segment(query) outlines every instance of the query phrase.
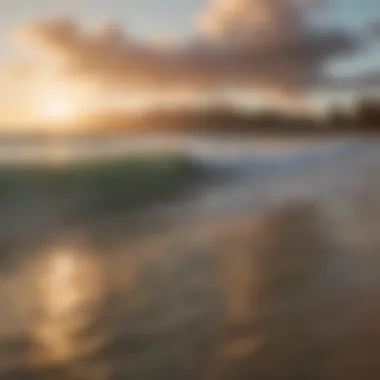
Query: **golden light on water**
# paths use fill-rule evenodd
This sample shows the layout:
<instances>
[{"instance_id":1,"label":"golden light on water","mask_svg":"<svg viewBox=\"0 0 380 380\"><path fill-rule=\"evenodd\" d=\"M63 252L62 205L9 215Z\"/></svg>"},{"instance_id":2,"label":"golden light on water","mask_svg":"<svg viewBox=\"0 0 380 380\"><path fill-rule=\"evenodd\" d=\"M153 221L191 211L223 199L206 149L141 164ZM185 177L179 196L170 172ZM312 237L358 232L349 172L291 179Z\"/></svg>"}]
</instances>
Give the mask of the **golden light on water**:
<instances>
[{"instance_id":1,"label":"golden light on water","mask_svg":"<svg viewBox=\"0 0 380 380\"><path fill-rule=\"evenodd\" d=\"M58 247L52 249L42 261L37 274L37 291L39 303L38 319L32 329L33 338L41 352L38 360L46 364L50 362L60 362L69 360L74 357L83 349L91 349L91 347L83 347L77 337L80 332L90 326L96 316L96 311L101 303L104 289L104 267L89 253L70 247Z\"/></svg>"},{"instance_id":2,"label":"golden light on water","mask_svg":"<svg viewBox=\"0 0 380 380\"><path fill-rule=\"evenodd\" d=\"M80 267L77 257L71 254L71 252L57 251L50 260L48 271L46 274L45 285L46 286L45 303L46 311L49 313L58 315L66 310L75 306L81 300L81 290L77 285Z\"/></svg>"}]
</instances>

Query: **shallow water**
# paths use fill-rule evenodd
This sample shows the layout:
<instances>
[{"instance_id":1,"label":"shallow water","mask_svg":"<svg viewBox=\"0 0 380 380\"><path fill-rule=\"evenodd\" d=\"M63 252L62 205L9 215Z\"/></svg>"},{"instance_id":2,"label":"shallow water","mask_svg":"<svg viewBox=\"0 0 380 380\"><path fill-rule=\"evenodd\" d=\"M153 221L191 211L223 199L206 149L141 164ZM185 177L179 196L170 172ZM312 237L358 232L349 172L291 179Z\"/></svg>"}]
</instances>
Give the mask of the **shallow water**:
<instances>
[{"instance_id":1,"label":"shallow water","mask_svg":"<svg viewBox=\"0 0 380 380\"><path fill-rule=\"evenodd\" d=\"M379 378L380 330L378 322L380 315L380 198L380 165L379 142L349 141L332 146L320 145L310 156L310 150L295 154L288 150L276 162L270 148L259 156L243 152L230 162L241 170L233 182L215 185L176 203L153 209L148 230L148 214L142 215L136 227L126 223L120 216L92 222L86 225L58 226L49 230L51 219L40 217L45 223L33 223L34 215L20 215L27 227L28 238L24 244L2 244L4 253L17 259L2 264L0 295L0 377L6 379L125 379L286 380ZM212 156L212 165L221 163L222 154ZM46 233L34 239L41 227ZM260 171L252 170L260 159ZM127 234L135 227L140 234Z\"/></svg>"}]
</instances>

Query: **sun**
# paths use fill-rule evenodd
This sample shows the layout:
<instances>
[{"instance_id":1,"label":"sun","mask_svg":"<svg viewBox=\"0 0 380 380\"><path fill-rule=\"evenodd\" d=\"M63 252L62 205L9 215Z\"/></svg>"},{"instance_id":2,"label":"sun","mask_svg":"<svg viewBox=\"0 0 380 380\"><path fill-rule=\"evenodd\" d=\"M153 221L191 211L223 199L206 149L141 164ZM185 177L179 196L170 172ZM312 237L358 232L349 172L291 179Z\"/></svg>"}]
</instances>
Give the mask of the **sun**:
<instances>
[{"instance_id":1,"label":"sun","mask_svg":"<svg viewBox=\"0 0 380 380\"><path fill-rule=\"evenodd\" d=\"M58 123L62 123L67 122L73 119L77 114L75 105L73 101L69 97L63 96L54 96L44 101L42 108L43 117L46 121Z\"/></svg>"}]
</instances>

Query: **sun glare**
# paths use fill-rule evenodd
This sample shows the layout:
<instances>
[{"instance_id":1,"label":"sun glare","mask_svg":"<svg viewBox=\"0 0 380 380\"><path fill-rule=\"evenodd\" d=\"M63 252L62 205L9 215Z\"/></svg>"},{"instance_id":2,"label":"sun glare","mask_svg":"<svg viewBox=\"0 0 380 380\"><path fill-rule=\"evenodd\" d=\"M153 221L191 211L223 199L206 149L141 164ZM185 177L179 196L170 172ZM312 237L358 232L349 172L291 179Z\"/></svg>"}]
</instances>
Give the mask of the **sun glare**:
<instances>
[{"instance_id":1,"label":"sun glare","mask_svg":"<svg viewBox=\"0 0 380 380\"><path fill-rule=\"evenodd\" d=\"M58 97L53 97L47 100L43 106L43 110L42 111L44 116L47 121L54 122L59 122L59 123L68 121L76 116L76 110L75 106L71 100L65 97L61 97L57 96Z\"/></svg>"}]
</instances>

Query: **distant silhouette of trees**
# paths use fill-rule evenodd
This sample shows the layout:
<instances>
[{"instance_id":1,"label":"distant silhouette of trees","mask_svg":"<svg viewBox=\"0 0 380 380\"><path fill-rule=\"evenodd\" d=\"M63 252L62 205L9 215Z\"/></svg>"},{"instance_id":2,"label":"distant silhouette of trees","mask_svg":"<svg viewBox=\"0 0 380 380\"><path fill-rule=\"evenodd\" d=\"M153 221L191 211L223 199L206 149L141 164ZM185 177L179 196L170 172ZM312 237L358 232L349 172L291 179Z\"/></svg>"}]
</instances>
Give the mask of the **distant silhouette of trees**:
<instances>
[{"instance_id":1,"label":"distant silhouette of trees","mask_svg":"<svg viewBox=\"0 0 380 380\"><path fill-rule=\"evenodd\" d=\"M331 131L341 130L345 130L352 129L354 125L354 123L352 115L348 111L343 109L339 107L333 107L330 111L327 119L328 129L333 130Z\"/></svg>"},{"instance_id":2,"label":"distant silhouette of trees","mask_svg":"<svg viewBox=\"0 0 380 380\"><path fill-rule=\"evenodd\" d=\"M380 101L364 99L357 103L355 110L355 123L359 129L363 130L376 131L374 130L380 131Z\"/></svg>"},{"instance_id":3,"label":"distant silhouette of trees","mask_svg":"<svg viewBox=\"0 0 380 380\"><path fill-rule=\"evenodd\" d=\"M121 111L91 116L80 122L89 126L91 130L106 131L135 131L140 132L147 131L213 133L249 133L253 132L290 134L295 133L328 133L360 131L380 131L380 100L360 99L353 108L349 109L336 106L332 107L325 120L311 115L289 115L276 110L268 109L257 111L243 112L230 106L223 106L210 108L192 109L186 108L173 110L151 110L144 113L129 113Z\"/></svg>"}]
</instances>

